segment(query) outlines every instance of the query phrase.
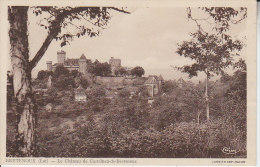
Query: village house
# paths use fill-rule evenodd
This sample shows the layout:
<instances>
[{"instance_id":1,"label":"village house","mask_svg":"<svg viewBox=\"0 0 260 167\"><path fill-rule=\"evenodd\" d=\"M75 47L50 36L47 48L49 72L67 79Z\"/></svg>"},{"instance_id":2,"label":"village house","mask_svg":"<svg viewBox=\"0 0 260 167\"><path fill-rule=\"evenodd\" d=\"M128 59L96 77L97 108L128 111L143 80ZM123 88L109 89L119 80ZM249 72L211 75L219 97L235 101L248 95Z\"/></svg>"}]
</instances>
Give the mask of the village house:
<instances>
[{"instance_id":1,"label":"village house","mask_svg":"<svg viewBox=\"0 0 260 167\"><path fill-rule=\"evenodd\" d=\"M46 106L46 111L48 112L52 112L53 106L51 103L48 103Z\"/></svg>"},{"instance_id":2,"label":"village house","mask_svg":"<svg viewBox=\"0 0 260 167\"><path fill-rule=\"evenodd\" d=\"M75 101L84 102L86 102L87 98L86 93L84 87L83 89L81 85L76 89L75 94Z\"/></svg>"},{"instance_id":3,"label":"village house","mask_svg":"<svg viewBox=\"0 0 260 167\"><path fill-rule=\"evenodd\" d=\"M185 83L185 81L181 78L179 78L177 82L179 88L183 88L183 87Z\"/></svg>"},{"instance_id":4,"label":"village house","mask_svg":"<svg viewBox=\"0 0 260 167\"><path fill-rule=\"evenodd\" d=\"M161 75L159 77L155 75L149 75L147 80L146 80L144 84L145 84L145 87L146 85L148 90L148 94L150 97L154 97L154 96L159 94L161 91L163 79Z\"/></svg>"}]
</instances>

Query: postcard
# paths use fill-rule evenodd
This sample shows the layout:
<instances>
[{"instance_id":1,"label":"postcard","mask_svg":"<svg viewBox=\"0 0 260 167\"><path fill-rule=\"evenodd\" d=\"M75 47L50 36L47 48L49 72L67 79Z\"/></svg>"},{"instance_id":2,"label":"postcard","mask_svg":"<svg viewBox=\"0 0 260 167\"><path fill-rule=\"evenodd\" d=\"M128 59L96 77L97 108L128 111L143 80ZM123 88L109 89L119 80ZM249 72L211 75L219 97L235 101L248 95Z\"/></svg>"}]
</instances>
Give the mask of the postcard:
<instances>
[{"instance_id":1,"label":"postcard","mask_svg":"<svg viewBox=\"0 0 260 167\"><path fill-rule=\"evenodd\" d=\"M0 29L1 95L0 163L7 165L162 165L191 165L240 166L256 164L256 1L250 0L208 1L182 0L162 1L157 0L123 1L114 0L108 1L71 1L59 0L53 1L33 0L29 1L21 0L0 0L0 12L1 22Z\"/></svg>"}]
</instances>

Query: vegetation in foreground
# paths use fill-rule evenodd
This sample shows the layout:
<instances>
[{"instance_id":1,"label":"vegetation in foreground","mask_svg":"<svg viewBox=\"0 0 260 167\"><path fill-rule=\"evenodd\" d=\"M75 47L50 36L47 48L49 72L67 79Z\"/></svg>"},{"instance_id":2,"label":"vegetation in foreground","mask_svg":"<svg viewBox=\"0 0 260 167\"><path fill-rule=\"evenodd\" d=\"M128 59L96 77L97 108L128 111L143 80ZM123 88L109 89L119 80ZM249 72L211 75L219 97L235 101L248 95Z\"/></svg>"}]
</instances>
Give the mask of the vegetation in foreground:
<instances>
[{"instance_id":1,"label":"vegetation in foreground","mask_svg":"<svg viewBox=\"0 0 260 167\"><path fill-rule=\"evenodd\" d=\"M51 99L42 100L38 98L37 129L37 151L36 156L43 157L133 157L146 158L150 157L163 158L214 158L223 157L230 158L234 157L239 158L246 158L246 72L238 71L232 76L226 75L222 76L220 80L209 83L210 90L209 94L211 111L211 118L209 122L206 121L204 90L204 83L198 83L197 85L187 82L181 89L175 81L166 81L163 86L164 96L158 96L155 100L152 106L147 103L147 97L137 95L130 99L122 93L120 96L113 99L107 99L102 88L92 90L89 94L87 103L79 103L72 100L59 100L66 95L66 90L58 90L63 93L55 92L55 88L49 91ZM13 112L9 112L7 119L7 156L12 157L18 156L15 151L15 134L14 129L16 116ZM62 108L53 112L46 112L44 107L49 100L55 100ZM236 150L237 154L224 154L223 148Z\"/></svg>"}]
</instances>

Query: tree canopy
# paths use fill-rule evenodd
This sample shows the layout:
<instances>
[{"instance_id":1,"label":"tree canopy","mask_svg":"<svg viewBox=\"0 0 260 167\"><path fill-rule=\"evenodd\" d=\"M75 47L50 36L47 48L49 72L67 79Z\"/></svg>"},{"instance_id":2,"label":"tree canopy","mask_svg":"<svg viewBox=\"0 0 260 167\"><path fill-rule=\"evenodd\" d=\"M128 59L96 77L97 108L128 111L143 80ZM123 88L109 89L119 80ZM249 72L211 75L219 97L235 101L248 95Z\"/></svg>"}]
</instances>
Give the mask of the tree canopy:
<instances>
[{"instance_id":1,"label":"tree canopy","mask_svg":"<svg viewBox=\"0 0 260 167\"><path fill-rule=\"evenodd\" d=\"M139 77L140 77L145 74L145 72L143 68L139 66L135 67L131 70L131 75L133 75Z\"/></svg>"},{"instance_id":2,"label":"tree canopy","mask_svg":"<svg viewBox=\"0 0 260 167\"><path fill-rule=\"evenodd\" d=\"M37 75L37 79L42 80L47 78L51 75L52 77L53 73L52 71L40 70L42 71L39 71Z\"/></svg>"},{"instance_id":3,"label":"tree canopy","mask_svg":"<svg viewBox=\"0 0 260 167\"><path fill-rule=\"evenodd\" d=\"M178 45L177 53L182 56L189 58L196 61L191 65L186 65L178 69L184 72L189 74L190 77L197 76L198 71L205 72L209 76L216 74L220 74L224 73L224 69L225 69L233 64L234 56L239 56L239 54L234 51L239 51L243 48L242 42L237 40L232 40L229 36L224 40L217 35L213 34L206 34L199 31L191 34L192 40L188 41L184 41L183 43Z\"/></svg>"},{"instance_id":4,"label":"tree canopy","mask_svg":"<svg viewBox=\"0 0 260 167\"><path fill-rule=\"evenodd\" d=\"M59 76L63 75L68 76L70 73L70 71L62 65L58 65L54 71L54 77L58 78Z\"/></svg>"},{"instance_id":5,"label":"tree canopy","mask_svg":"<svg viewBox=\"0 0 260 167\"><path fill-rule=\"evenodd\" d=\"M205 98L206 106L207 120L209 120L209 106L208 85L208 81L213 74L224 74L225 69L230 66L241 66L241 63L234 63L234 56L239 56L238 52L242 50L243 44L241 41L232 39L232 37L226 33L230 28L231 23L236 24L240 22L247 17L247 9L245 8L236 9L228 7L214 7L208 8L206 7L198 8L208 14L208 18L202 19L195 18L190 7L188 7L187 12L188 18L196 23L198 29L194 33L190 33L191 39L187 41L184 41L180 44L178 44L177 53L181 56L189 58L193 60L193 63L190 65L185 65L181 67L176 67L181 71L189 74L189 77L197 76L199 72L203 72L206 74L205 91ZM213 24L212 31L207 33L202 25L201 21L206 22L209 24ZM213 23L209 23L209 19L213 20Z\"/></svg>"},{"instance_id":6,"label":"tree canopy","mask_svg":"<svg viewBox=\"0 0 260 167\"><path fill-rule=\"evenodd\" d=\"M95 62L88 66L88 72L89 72L97 76L108 76L112 73L111 70L111 65L106 62L102 63L100 63L97 59Z\"/></svg>"}]
</instances>

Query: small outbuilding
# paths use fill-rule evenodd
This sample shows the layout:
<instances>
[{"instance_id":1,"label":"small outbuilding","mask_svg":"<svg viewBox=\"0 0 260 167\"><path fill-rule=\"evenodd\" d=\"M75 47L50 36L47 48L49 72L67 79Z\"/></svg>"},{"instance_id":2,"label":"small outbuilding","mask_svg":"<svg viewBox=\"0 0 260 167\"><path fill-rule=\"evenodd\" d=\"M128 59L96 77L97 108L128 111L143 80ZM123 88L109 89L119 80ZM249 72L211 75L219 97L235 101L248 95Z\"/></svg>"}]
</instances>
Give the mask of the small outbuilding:
<instances>
[{"instance_id":1,"label":"small outbuilding","mask_svg":"<svg viewBox=\"0 0 260 167\"><path fill-rule=\"evenodd\" d=\"M87 98L86 93L84 88L82 88L81 84L75 91L75 101L84 102L86 102Z\"/></svg>"},{"instance_id":2,"label":"small outbuilding","mask_svg":"<svg viewBox=\"0 0 260 167\"><path fill-rule=\"evenodd\" d=\"M155 75L149 75L148 79L146 80L144 84L147 86L148 91L148 95L151 97L153 97L161 92L161 88L163 79L161 75L159 77Z\"/></svg>"},{"instance_id":3,"label":"small outbuilding","mask_svg":"<svg viewBox=\"0 0 260 167\"><path fill-rule=\"evenodd\" d=\"M51 103L48 103L46 106L46 111L48 112L52 112L53 106Z\"/></svg>"}]
</instances>

